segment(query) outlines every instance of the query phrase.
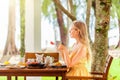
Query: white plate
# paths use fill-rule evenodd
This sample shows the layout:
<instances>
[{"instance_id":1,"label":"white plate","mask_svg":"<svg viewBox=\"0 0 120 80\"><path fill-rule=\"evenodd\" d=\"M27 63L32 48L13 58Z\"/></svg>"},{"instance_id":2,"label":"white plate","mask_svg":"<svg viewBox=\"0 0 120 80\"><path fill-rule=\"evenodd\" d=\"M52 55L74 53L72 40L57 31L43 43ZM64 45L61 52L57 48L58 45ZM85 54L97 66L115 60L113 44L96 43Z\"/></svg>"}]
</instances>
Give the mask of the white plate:
<instances>
[{"instance_id":1,"label":"white plate","mask_svg":"<svg viewBox=\"0 0 120 80\"><path fill-rule=\"evenodd\" d=\"M6 68L11 69L21 69L26 67L24 66L5 66Z\"/></svg>"}]
</instances>

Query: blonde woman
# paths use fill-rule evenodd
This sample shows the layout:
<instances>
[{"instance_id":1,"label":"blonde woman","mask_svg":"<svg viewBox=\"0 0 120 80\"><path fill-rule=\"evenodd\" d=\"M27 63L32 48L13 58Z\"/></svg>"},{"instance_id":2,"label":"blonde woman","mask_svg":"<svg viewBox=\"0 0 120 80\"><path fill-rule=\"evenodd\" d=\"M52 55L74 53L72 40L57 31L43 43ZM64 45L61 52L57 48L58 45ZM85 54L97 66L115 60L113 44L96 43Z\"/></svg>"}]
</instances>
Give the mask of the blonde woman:
<instances>
[{"instance_id":1,"label":"blonde woman","mask_svg":"<svg viewBox=\"0 0 120 80\"><path fill-rule=\"evenodd\" d=\"M74 21L72 24L72 26L70 30L69 29L70 37L75 39L76 41L73 46L72 49L73 50L69 52L69 51L64 45L60 44L58 47L58 49L62 55L63 59L65 62L68 68L69 67L70 69L67 74L67 76L85 76L89 75L88 69L86 67L87 60L88 62L90 58L90 51L91 53L90 49L88 37L87 28L85 24L86 23L84 23L80 21Z\"/></svg>"}]
</instances>

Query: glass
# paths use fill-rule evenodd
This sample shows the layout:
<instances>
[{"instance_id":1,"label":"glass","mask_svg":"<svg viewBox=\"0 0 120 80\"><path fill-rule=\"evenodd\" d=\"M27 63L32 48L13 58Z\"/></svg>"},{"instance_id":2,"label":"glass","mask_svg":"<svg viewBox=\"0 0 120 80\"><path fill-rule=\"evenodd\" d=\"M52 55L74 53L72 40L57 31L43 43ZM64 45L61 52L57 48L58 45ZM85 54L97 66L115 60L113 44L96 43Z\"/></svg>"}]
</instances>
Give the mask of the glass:
<instances>
[{"instance_id":1,"label":"glass","mask_svg":"<svg viewBox=\"0 0 120 80\"><path fill-rule=\"evenodd\" d=\"M41 50L43 54L47 49L47 46L48 42L46 39L45 44L45 45Z\"/></svg>"},{"instance_id":2,"label":"glass","mask_svg":"<svg viewBox=\"0 0 120 80\"><path fill-rule=\"evenodd\" d=\"M57 47L61 44L63 43L60 41L56 41L56 47Z\"/></svg>"}]
</instances>

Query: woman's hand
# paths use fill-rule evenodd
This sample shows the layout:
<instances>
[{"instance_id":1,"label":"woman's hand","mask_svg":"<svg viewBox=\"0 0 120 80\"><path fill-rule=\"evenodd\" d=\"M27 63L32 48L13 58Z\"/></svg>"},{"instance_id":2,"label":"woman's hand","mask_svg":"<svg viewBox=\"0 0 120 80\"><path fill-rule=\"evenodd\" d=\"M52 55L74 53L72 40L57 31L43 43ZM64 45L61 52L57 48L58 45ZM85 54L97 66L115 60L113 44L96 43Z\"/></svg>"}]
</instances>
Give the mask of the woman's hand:
<instances>
[{"instance_id":1,"label":"woman's hand","mask_svg":"<svg viewBox=\"0 0 120 80\"><path fill-rule=\"evenodd\" d=\"M61 43L58 47L58 50L61 51L65 50L67 48L62 44Z\"/></svg>"}]
</instances>

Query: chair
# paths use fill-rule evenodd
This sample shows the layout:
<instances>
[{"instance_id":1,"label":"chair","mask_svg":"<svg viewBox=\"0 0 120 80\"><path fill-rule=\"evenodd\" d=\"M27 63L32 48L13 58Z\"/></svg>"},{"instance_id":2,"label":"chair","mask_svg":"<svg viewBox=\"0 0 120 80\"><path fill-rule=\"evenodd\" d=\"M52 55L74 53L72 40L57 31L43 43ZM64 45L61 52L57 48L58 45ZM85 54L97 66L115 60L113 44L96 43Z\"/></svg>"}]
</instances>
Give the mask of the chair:
<instances>
[{"instance_id":1,"label":"chair","mask_svg":"<svg viewBox=\"0 0 120 80\"><path fill-rule=\"evenodd\" d=\"M26 52L25 55L25 62L27 62L27 59L30 58L36 59L35 53L36 54L44 54L44 57L49 56L53 57L54 58L54 62L58 62L59 60L59 53L57 52L53 52L41 53L30 52ZM18 80L17 77L18 76L15 76L15 80ZM26 76L24 76L24 80L26 80ZM58 80L58 77L56 77L56 80Z\"/></svg>"},{"instance_id":2,"label":"chair","mask_svg":"<svg viewBox=\"0 0 120 80\"><path fill-rule=\"evenodd\" d=\"M79 80L83 80L81 79L90 80L107 80L107 77L110 66L112 62L113 58L111 55L109 55L106 57L105 68L104 66L104 71L100 73L101 72L90 72L91 74L91 76L66 76L66 80L71 79L73 79L76 80L74 79Z\"/></svg>"}]
</instances>

